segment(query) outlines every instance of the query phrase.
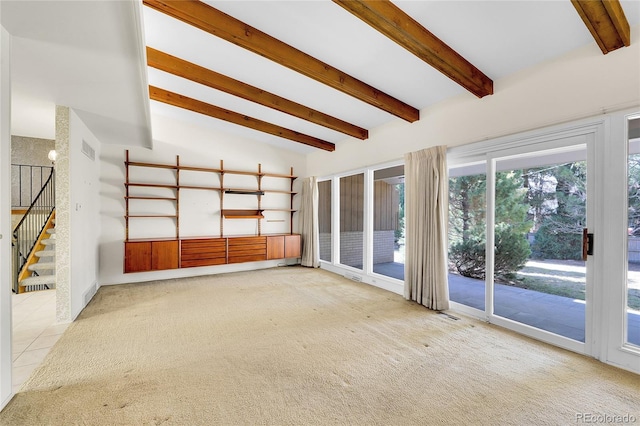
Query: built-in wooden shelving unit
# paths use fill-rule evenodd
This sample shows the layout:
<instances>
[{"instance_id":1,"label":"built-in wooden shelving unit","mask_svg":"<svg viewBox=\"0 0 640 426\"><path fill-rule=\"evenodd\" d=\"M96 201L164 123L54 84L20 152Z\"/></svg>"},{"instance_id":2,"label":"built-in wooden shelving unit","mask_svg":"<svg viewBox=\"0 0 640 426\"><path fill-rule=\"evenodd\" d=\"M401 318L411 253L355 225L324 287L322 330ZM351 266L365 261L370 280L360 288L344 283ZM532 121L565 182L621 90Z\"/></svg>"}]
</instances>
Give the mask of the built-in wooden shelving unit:
<instances>
[{"instance_id":1,"label":"built-in wooden shelving unit","mask_svg":"<svg viewBox=\"0 0 640 426\"><path fill-rule=\"evenodd\" d=\"M131 272L199 266L294 257L300 257L300 236L293 234L293 201L296 194L293 189L295 178L292 167L289 174L264 173L260 163L256 172L241 170L225 169L222 159L219 168L195 167L180 164L180 159L177 155L175 164L165 164L130 161L128 149L125 156L125 272ZM182 238L180 234L180 192L184 189L219 192L220 208L220 236ZM130 226L135 226L135 220L151 220L157 218L174 219L175 238L159 238L129 239ZM265 219L264 212L277 212L289 212L289 234L262 236L262 220ZM130 176L130 169L135 167L173 170L173 181L169 183L131 181ZM226 220L240 220L257 220L257 231L255 237L225 235L224 224ZM218 174L220 185L181 185L180 180L180 171ZM146 203L161 202L174 202L174 210L173 214L137 213L129 202L133 200ZM243 175L256 177L255 187L235 188L224 186L225 175ZM269 193L288 194L288 203L280 208L262 208L262 197ZM256 197L255 208L244 209L226 208L224 203L234 206L233 199L226 200L230 197L247 197ZM263 188L263 178L289 179L289 190ZM171 195L157 195L144 192L144 188L166 190L171 191ZM274 218L273 222L285 222Z\"/></svg>"}]
</instances>

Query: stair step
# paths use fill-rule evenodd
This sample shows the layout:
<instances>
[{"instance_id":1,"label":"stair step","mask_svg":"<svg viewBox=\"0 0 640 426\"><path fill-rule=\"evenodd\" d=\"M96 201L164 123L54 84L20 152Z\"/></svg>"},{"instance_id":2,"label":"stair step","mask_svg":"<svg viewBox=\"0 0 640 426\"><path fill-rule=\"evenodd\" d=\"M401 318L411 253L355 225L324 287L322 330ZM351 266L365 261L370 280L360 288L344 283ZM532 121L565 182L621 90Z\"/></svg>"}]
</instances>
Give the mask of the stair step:
<instances>
[{"instance_id":1,"label":"stair step","mask_svg":"<svg viewBox=\"0 0 640 426\"><path fill-rule=\"evenodd\" d=\"M55 228L50 228L46 230L47 233L51 235L55 234Z\"/></svg>"},{"instance_id":2,"label":"stair step","mask_svg":"<svg viewBox=\"0 0 640 426\"><path fill-rule=\"evenodd\" d=\"M56 244L55 238L51 238L47 239L43 239L41 242L43 245L48 246L52 246Z\"/></svg>"},{"instance_id":3,"label":"stair step","mask_svg":"<svg viewBox=\"0 0 640 426\"><path fill-rule=\"evenodd\" d=\"M55 270L55 263L53 262L38 262L33 264L28 267L28 270L32 271L39 270Z\"/></svg>"},{"instance_id":4,"label":"stair step","mask_svg":"<svg viewBox=\"0 0 640 426\"><path fill-rule=\"evenodd\" d=\"M41 258L46 257L55 257L55 250L54 250L48 249L50 250L45 250L37 251L34 255Z\"/></svg>"},{"instance_id":5,"label":"stair step","mask_svg":"<svg viewBox=\"0 0 640 426\"><path fill-rule=\"evenodd\" d=\"M46 285L55 285L55 275L42 275L40 276L36 276L27 278L21 281L20 284L22 286Z\"/></svg>"}]
</instances>

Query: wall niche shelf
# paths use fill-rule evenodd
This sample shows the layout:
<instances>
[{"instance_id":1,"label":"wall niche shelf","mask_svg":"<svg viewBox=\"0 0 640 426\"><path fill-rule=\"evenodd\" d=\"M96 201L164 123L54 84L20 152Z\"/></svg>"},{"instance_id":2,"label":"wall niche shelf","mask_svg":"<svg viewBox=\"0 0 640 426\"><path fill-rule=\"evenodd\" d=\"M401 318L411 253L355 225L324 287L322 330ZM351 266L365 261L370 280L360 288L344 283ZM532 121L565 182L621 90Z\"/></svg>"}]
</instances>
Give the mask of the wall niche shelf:
<instances>
[{"instance_id":1,"label":"wall niche shelf","mask_svg":"<svg viewBox=\"0 0 640 426\"><path fill-rule=\"evenodd\" d=\"M225 169L221 159L219 168L211 168L182 165L177 155L175 164L170 164L130 161L129 150L125 150L125 248L124 273L200 266L301 257L301 236L293 233L293 217L296 211L293 207L293 201L297 193L293 191L295 177L291 166L289 174L263 172L260 164L255 172L243 170ZM180 230L180 190L214 191L219 194L220 231L218 236L182 236ZM130 225L135 227L139 220L151 220L159 218L172 219L172 231L176 237L130 238ZM255 235L225 235L225 220L257 220ZM207 181L206 174L217 174L219 185L181 184L181 174L185 171L205 174L200 181ZM289 233L262 235L262 220L269 222L288 222ZM154 173L148 178L133 181L130 177L131 168L165 169L162 180ZM255 184L240 184L238 189L225 186L225 177L230 175L250 176L255 177ZM288 179L287 189L263 187L263 178ZM237 203L237 197L255 197L254 206L249 208L233 208ZM262 208L262 198L268 194L283 194L289 196L273 199L268 208ZM263 212L284 212L289 219L276 218L268 219ZM157 203L163 203L163 209ZM131 224L130 219L137 219Z\"/></svg>"},{"instance_id":2,"label":"wall niche shelf","mask_svg":"<svg viewBox=\"0 0 640 426\"><path fill-rule=\"evenodd\" d=\"M229 219L263 219L264 215L262 214L262 210L222 210L221 213L224 218Z\"/></svg>"}]
</instances>

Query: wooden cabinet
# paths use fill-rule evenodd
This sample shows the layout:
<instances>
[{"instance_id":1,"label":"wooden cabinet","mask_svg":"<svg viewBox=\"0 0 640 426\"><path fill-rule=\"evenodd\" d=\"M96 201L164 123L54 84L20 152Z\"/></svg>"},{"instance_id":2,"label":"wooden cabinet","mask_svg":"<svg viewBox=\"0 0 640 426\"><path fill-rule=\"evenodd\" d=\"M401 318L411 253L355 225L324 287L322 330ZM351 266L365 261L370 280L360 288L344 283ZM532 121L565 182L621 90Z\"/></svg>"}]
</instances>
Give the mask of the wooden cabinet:
<instances>
[{"instance_id":1,"label":"wooden cabinet","mask_svg":"<svg viewBox=\"0 0 640 426\"><path fill-rule=\"evenodd\" d=\"M260 163L255 171L226 169L221 159L219 168L192 166L182 164L178 155L174 164L165 164L130 161L129 150L125 152L125 250L124 269L125 273L283 259L300 257L300 235L293 235L293 200L295 196L293 168L284 174L264 172ZM184 190L206 192L208 198L213 191L219 198L218 212L220 219L219 236L182 237L180 212L184 213L191 207L188 201L181 201L181 194ZM231 219L236 221L232 227L237 234L251 233L252 222L248 228L238 221L256 221L256 235L244 236L226 235L224 222ZM263 220L269 222L267 235L263 234ZM159 225L151 227L147 225L152 220Z\"/></svg>"},{"instance_id":2,"label":"wooden cabinet","mask_svg":"<svg viewBox=\"0 0 640 426\"><path fill-rule=\"evenodd\" d=\"M267 260L280 259L285 258L285 241L284 236L267 236Z\"/></svg>"},{"instance_id":3,"label":"wooden cabinet","mask_svg":"<svg viewBox=\"0 0 640 426\"><path fill-rule=\"evenodd\" d=\"M290 235L284 235L284 258L297 258L301 257L301 236L298 234L294 234Z\"/></svg>"},{"instance_id":4,"label":"wooden cabinet","mask_svg":"<svg viewBox=\"0 0 640 426\"><path fill-rule=\"evenodd\" d=\"M179 244L178 240L174 240L170 241L153 241L151 244L151 269L155 270L174 269L178 268L179 262L178 251L179 253Z\"/></svg>"},{"instance_id":5,"label":"wooden cabinet","mask_svg":"<svg viewBox=\"0 0 640 426\"><path fill-rule=\"evenodd\" d=\"M151 270L151 242L145 242L125 242L125 260L124 271L125 273L147 271Z\"/></svg>"},{"instance_id":6,"label":"wooden cabinet","mask_svg":"<svg viewBox=\"0 0 640 426\"><path fill-rule=\"evenodd\" d=\"M181 241L181 267L191 267L227 264L226 251L227 240L224 238L214 238L212 239L190 239Z\"/></svg>"},{"instance_id":7,"label":"wooden cabinet","mask_svg":"<svg viewBox=\"0 0 640 426\"><path fill-rule=\"evenodd\" d=\"M294 258L299 258L301 251L301 238L299 234L282 235L214 238L195 238L179 240L135 241L125 242L125 258L124 273L206 266L236 263Z\"/></svg>"},{"instance_id":8,"label":"wooden cabinet","mask_svg":"<svg viewBox=\"0 0 640 426\"><path fill-rule=\"evenodd\" d=\"M155 270L175 269L179 267L179 259L178 254L179 248L179 244L178 240L170 240L166 241L143 241L125 242L125 273L134 272L139 272Z\"/></svg>"}]
</instances>

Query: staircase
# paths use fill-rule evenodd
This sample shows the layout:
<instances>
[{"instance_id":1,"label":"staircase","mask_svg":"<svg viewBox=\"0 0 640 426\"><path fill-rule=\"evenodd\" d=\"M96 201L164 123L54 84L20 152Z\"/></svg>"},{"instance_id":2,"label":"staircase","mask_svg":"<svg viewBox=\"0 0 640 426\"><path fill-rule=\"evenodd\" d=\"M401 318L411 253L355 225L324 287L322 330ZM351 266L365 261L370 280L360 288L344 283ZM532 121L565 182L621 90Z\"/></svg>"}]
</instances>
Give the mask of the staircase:
<instances>
[{"instance_id":1,"label":"staircase","mask_svg":"<svg viewBox=\"0 0 640 426\"><path fill-rule=\"evenodd\" d=\"M12 238L13 272L12 288L15 293L21 293L28 291L42 290L55 288L55 195L54 172L52 168L51 174L20 221L13 230Z\"/></svg>"},{"instance_id":2,"label":"staircase","mask_svg":"<svg viewBox=\"0 0 640 426\"><path fill-rule=\"evenodd\" d=\"M56 241L55 228L55 218L52 218L51 223L52 227L47 227L43 232L35 251L34 251L32 260L27 265L26 272L21 275L19 281L19 293L41 290L51 289L55 288L55 245Z\"/></svg>"}]
</instances>

